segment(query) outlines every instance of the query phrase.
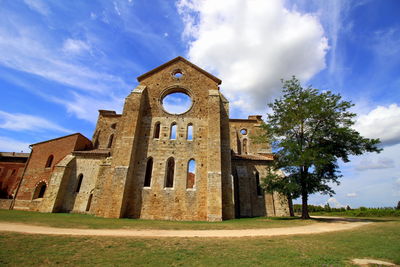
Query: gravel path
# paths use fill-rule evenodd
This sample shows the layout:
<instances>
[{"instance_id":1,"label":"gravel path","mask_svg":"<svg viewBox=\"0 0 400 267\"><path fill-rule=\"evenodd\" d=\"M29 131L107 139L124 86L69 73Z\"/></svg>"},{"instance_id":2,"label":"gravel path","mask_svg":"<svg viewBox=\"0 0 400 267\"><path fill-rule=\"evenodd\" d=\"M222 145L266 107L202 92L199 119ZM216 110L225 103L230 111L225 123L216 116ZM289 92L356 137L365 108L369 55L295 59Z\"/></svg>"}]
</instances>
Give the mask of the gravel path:
<instances>
[{"instance_id":1,"label":"gravel path","mask_svg":"<svg viewBox=\"0 0 400 267\"><path fill-rule=\"evenodd\" d=\"M292 235L305 234L314 234L337 231L348 230L356 228L370 223L372 222L358 221L344 221L339 220L332 222L321 222L304 226L287 227L279 228L255 229L218 230L166 230L150 229L146 230L124 229L87 229L65 228L60 228L4 222L0 222L0 231L14 232L32 234L61 235L84 236L107 236L130 237L247 237Z\"/></svg>"}]
</instances>

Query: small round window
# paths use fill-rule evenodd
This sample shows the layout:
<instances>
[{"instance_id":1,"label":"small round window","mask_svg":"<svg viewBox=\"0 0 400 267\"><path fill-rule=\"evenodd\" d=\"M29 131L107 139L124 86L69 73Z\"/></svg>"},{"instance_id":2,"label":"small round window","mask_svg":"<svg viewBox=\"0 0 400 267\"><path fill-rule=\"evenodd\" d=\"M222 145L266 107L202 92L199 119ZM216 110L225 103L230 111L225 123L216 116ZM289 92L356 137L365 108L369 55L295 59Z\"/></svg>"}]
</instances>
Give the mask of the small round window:
<instances>
[{"instance_id":1,"label":"small round window","mask_svg":"<svg viewBox=\"0 0 400 267\"><path fill-rule=\"evenodd\" d=\"M175 92L167 95L162 99L162 105L165 111L171 114L182 114L189 110L190 109L192 105L192 101L190 97L186 94L181 92Z\"/></svg>"},{"instance_id":2,"label":"small round window","mask_svg":"<svg viewBox=\"0 0 400 267\"><path fill-rule=\"evenodd\" d=\"M183 74L181 70L177 69L178 70L173 71L172 75L176 78L179 79L184 76L183 75Z\"/></svg>"},{"instance_id":3,"label":"small round window","mask_svg":"<svg viewBox=\"0 0 400 267\"><path fill-rule=\"evenodd\" d=\"M245 129L241 129L240 132L242 135L246 135L247 134L247 130Z\"/></svg>"}]
</instances>

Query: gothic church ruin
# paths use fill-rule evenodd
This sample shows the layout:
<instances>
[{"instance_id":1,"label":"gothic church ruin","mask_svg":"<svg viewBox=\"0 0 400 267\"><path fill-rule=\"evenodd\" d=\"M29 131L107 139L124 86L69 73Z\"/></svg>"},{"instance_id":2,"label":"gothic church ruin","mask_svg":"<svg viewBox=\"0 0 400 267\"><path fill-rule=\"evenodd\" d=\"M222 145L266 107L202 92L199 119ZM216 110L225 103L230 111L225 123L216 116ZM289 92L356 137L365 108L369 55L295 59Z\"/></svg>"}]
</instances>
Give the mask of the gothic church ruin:
<instances>
[{"instance_id":1,"label":"gothic church ruin","mask_svg":"<svg viewBox=\"0 0 400 267\"><path fill-rule=\"evenodd\" d=\"M264 216L283 216L289 213L287 199L276 193L265 193L260 186L260 180L266 175L267 167L273 159L270 147L266 144L255 144L250 137L257 134L262 120L260 115L250 116L246 119L229 119L229 103L219 90L220 80L182 57L178 57L138 77L139 85L126 97L122 115L114 111L100 110L92 141L78 133L34 144L21 178L14 187L13 199L9 200L8 208L46 212L68 212L93 214L97 216L117 218L123 217L148 219L218 221L241 217ZM176 114L167 110L162 100L173 93L182 93L188 97L191 103L186 111Z\"/></svg>"}]
</instances>

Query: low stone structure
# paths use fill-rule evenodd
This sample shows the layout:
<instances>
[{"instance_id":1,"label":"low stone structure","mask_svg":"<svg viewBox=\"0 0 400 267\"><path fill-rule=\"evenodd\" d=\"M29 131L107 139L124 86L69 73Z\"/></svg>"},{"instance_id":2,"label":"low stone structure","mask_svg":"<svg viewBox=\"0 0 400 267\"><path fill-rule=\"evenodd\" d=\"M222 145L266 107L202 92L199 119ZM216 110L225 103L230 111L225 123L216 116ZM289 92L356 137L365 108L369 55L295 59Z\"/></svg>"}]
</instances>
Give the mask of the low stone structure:
<instances>
[{"instance_id":1,"label":"low stone structure","mask_svg":"<svg viewBox=\"0 0 400 267\"><path fill-rule=\"evenodd\" d=\"M100 110L92 142L77 134L35 144L14 204L15 209L38 210L44 212L72 212L93 214L98 216L118 218L122 217L150 219L219 221L239 217L264 216L281 216L289 214L287 200L279 194L267 194L260 188L260 179L265 176L268 164L273 160L270 147L266 144L254 144L251 137L258 134L262 121L261 116L250 116L246 119L229 119L229 103L219 90L220 80L182 57L178 57L138 77L139 85L127 96L122 114L118 114L114 111ZM182 93L191 100L188 109L182 112L169 111L164 101L167 97L176 93Z\"/></svg>"},{"instance_id":2,"label":"low stone structure","mask_svg":"<svg viewBox=\"0 0 400 267\"><path fill-rule=\"evenodd\" d=\"M21 179L27 160L29 156L29 153L4 152L3 152L0 152L0 199L11 199L14 197L14 193Z\"/></svg>"}]
</instances>

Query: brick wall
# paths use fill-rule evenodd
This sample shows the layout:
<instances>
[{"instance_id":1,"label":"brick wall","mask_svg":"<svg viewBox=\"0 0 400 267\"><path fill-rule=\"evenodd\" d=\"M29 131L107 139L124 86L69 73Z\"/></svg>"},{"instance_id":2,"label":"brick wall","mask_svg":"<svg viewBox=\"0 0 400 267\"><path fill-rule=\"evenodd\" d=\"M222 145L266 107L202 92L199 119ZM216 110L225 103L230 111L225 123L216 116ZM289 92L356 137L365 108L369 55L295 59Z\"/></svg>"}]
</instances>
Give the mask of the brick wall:
<instances>
[{"instance_id":1,"label":"brick wall","mask_svg":"<svg viewBox=\"0 0 400 267\"><path fill-rule=\"evenodd\" d=\"M24 168L29 155L28 153L0 152L0 198L13 198L17 186L21 179Z\"/></svg>"},{"instance_id":2,"label":"brick wall","mask_svg":"<svg viewBox=\"0 0 400 267\"><path fill-rule=\"evenodd\" d=\"M91 142L80 134L75 134L32 145L31 157L27 166L26 171L17 196L17 200L31 200L36 189L39 184L44 183L48 186L51 175L55 165L74 150L81 150L91 147ZM53 159L49 167L46 166L51 155Z\"/></svg>"}]
</instances>

